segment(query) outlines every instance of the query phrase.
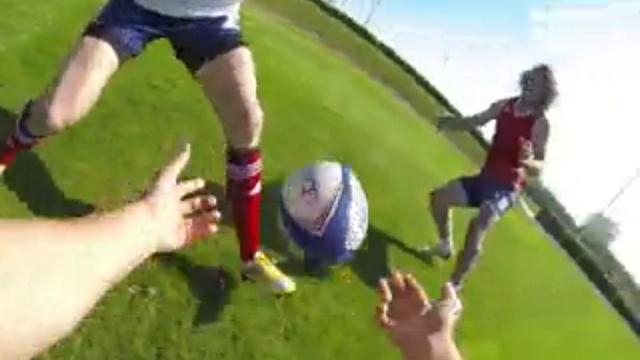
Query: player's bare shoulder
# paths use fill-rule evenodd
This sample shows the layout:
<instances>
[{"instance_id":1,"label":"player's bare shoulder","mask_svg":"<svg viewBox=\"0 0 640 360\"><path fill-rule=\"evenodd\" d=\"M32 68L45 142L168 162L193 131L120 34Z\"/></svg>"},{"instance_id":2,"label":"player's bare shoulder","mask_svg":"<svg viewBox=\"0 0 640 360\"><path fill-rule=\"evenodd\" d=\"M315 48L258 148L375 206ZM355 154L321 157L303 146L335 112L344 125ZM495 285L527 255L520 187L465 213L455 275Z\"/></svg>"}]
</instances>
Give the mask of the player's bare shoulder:
<instances>
[{"instance_id":1,"label":"player's bare shoulder","mask_svg":"<svg viewBox=\"0 0 640 360\"><path fill-rule=\"evenodd\" d=\"M492 118L497 118L503 111L507 105L514 98L504 98L496 101L491 104L489 108L489 114L490 112Z\"/></svg>"}]
</instances>

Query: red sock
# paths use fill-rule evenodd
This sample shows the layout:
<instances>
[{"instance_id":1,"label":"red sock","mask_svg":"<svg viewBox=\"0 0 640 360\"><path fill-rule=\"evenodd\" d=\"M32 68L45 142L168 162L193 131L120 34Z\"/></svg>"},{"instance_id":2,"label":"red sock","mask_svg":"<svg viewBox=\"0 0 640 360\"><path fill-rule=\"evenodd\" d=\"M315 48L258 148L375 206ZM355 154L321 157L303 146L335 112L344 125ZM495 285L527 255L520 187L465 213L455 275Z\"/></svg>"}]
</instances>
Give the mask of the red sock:
<instances>
[{"instance_id":1,"label":"red sock","mask_svg":"<svg viewBox=\"0 0 640 360\"><path fill-rule=\"evenodd\" d=\"M22 151L29 150L35 146L44 137L35 135L28 129L26 121L30 114L33 102L29 101L23 109L17 120L17 126L14 134L9 137L4 144L0 145L0 165L9 166L14 162L18 153Z\"/></svg>"},{"instance_id":2,"label":"red sock","mask_svg":"<svg viewBox=\"0 0 640 360\"><path fill-rule=\"evenodd\" d=\"M240 152L232 149L228 151L227 170L227 198L231 201L233 217L240 246L240 254L242 261L247 261L252 260L255 254L260 249L260 223L261 185L262 161L260 151L256 149L246 152Z\"/></svg>"}]
</instances>

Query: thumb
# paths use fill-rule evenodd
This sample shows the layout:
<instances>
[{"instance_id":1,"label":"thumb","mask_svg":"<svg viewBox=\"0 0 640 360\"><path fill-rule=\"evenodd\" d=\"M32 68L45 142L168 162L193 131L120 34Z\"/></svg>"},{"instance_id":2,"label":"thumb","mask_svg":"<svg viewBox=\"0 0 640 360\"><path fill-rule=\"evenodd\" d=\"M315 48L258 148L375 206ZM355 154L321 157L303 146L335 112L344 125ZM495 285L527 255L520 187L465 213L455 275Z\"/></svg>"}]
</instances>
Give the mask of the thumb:
<instances>
[{"instance_id":1,"label":"thumb","mask_svg":"<svg viewBox=\"0 0 640 360\"><path fill-rule=\"evenodd\" d=\"M176 182L179 175L185 167L189 160L191 151L191 147L188 142L185 147L181 153L176 157L165 167L161 173L159 180L163 182L166 181Z\"/></svg>"},{"instance_id":2,"label":"thumb","mask_svg":"<svg viewBox=\"0 0 640 360\"><path fill-rule=\"evenodd\" d=\"M441 291L441 301L449 301L456 300L458 297L455 288L451 282L447 282L442 286Z\"/></svg>"},{"instance_id":3,"label":"thumb","mask_svg":"<svg viewBox=\"0 0 640 360\"><path fill-rule=\"evenodd\" d=\"M446 282L448 283L444 284L441 290L441 297L440 302L443 304L447 304L448 307L450 307L452 313L459 313L462 309L462 303L460 300L454 285L450 282Z\"/></svg>"}]
</instances>

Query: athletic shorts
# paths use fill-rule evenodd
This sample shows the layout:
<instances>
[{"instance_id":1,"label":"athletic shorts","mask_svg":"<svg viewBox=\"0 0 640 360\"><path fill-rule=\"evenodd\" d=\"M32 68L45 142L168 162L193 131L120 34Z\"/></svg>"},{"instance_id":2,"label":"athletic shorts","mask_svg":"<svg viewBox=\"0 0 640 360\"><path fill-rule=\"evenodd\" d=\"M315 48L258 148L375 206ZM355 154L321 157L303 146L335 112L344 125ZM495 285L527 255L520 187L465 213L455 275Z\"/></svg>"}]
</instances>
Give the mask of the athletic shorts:
<instances>
[{"instance_id":1,"label":"athletic shorts","mask_svg":"<svg viewBox=\"0 0 640 360\"><path fill-rule=\"evenodd\" d=\"M179 18L167 16L147 9L137 4L132 0L110 0L102 9L96 18L91 21L84 31L84 35L99 38L109 43L117 54L121 62L125 60L140 54L148 43L158 39L165 38L169 40L174 50L176 56L193 74L205 64L218 56L243 45L240 28L236 21L226 16L190 18Z\"/></svg>"},{"instance_id":2,"label":"athletic shorts","mask_svg":"<svg viewBox=\"0 0 640 360\"><path fill-rule=\"evenodd\" d=\"M485 175L480 174L472 176L459 178L459 180L466 194L468 206L478 208L484 205L488 205L491 210L498 216L501 216L515 204L518 192L514 186L510 184L501 183L489 178Z\"/></svg>"}]
</instances>

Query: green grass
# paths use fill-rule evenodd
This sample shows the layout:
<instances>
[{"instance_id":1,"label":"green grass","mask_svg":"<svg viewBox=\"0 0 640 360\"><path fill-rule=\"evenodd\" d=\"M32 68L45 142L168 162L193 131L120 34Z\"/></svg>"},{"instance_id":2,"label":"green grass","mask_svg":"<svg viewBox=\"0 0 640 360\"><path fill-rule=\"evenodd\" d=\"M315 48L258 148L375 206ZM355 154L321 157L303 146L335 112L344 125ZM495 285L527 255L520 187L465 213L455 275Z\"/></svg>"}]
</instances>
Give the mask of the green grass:
<instances>
[{"instance_id":1,"label":"green grass","mask_svg":"<svg viewBox=\"0 0 640 360\"><path fill-rule=\"evenodd\" d=\"M264 4L265 8L286 18L297 27L302 28L311 33L315 38L336 51L377 81L385 85L395 96L411 105L417 113L426 119L433 120L438 115L447 112L446 107L441 104L410 75L393 61L378 48L360 36L354 36L354 32L340 21L329 16L314 4L314 0L308 0L293 2L289 0L263 0L255 3ZM446 133L448 138L456 144L457 148L475 161L479 162L483 160L485 151L474 138L467 133Z\"/></svg>"},{"instance_id":2,"label":"green grass","mask_svg":"<svg viewBox=\"0 0 640 360\"><path fill-rule=\"evenodd\" d=\"M461 173L473 171L473 165L431 127L415 110L350 61L282 18L250 3L245 12L244 24L257 60L261 97L267 117L264 144L266 186L263 222L265 246L283 259L300 286L297 295L286 299L274 299L250 284L239 283L237 249L232 230L175 255L156 258L143 265L105 297L74 334L41 357L45 359L383 359L398 357L372 322L376 280L394 266L412 271L434 294L451 269L451 264L426 264L411 250L434 237L433 224L426 218L425 200L428 190ZM171 55L167 43L158 43L140 58L126 65L110 85L94 112L81 124L43 144L35 153L23 155L5 177L5 187L0 188L0 217L35 216L65 216L86 212L91 206L108 210L134 196L149 183L153 171L167 160L180 140L187 138L193 143L193 157L185 176L201 175L220 184L223 179L223 146L220 129L196 85ZM517 210L512 212L491 231L485 251L464 292L466 311L457 336L465 354L471 359L634 359L640 356L637 340L566 256ZM275 213L279 183L288 172L316 159L336 159L352 165L365 187L371 207L371 228L365 247L350 266L336 270L325 281L303 275L292 251L276 232ZM31 0L29 6L13 0L0 23L0 39L8 41L0 53L0 107L14 111L26 97L38 92L53 75L58 64L98 2L67 1L63 10L44 0ZM460 243L470 212L456 212L456 241ZM28 20L15 21L26 9L43 5ZM21 32L19 41L6 33Z\"/></svg>"}]
</instances>

